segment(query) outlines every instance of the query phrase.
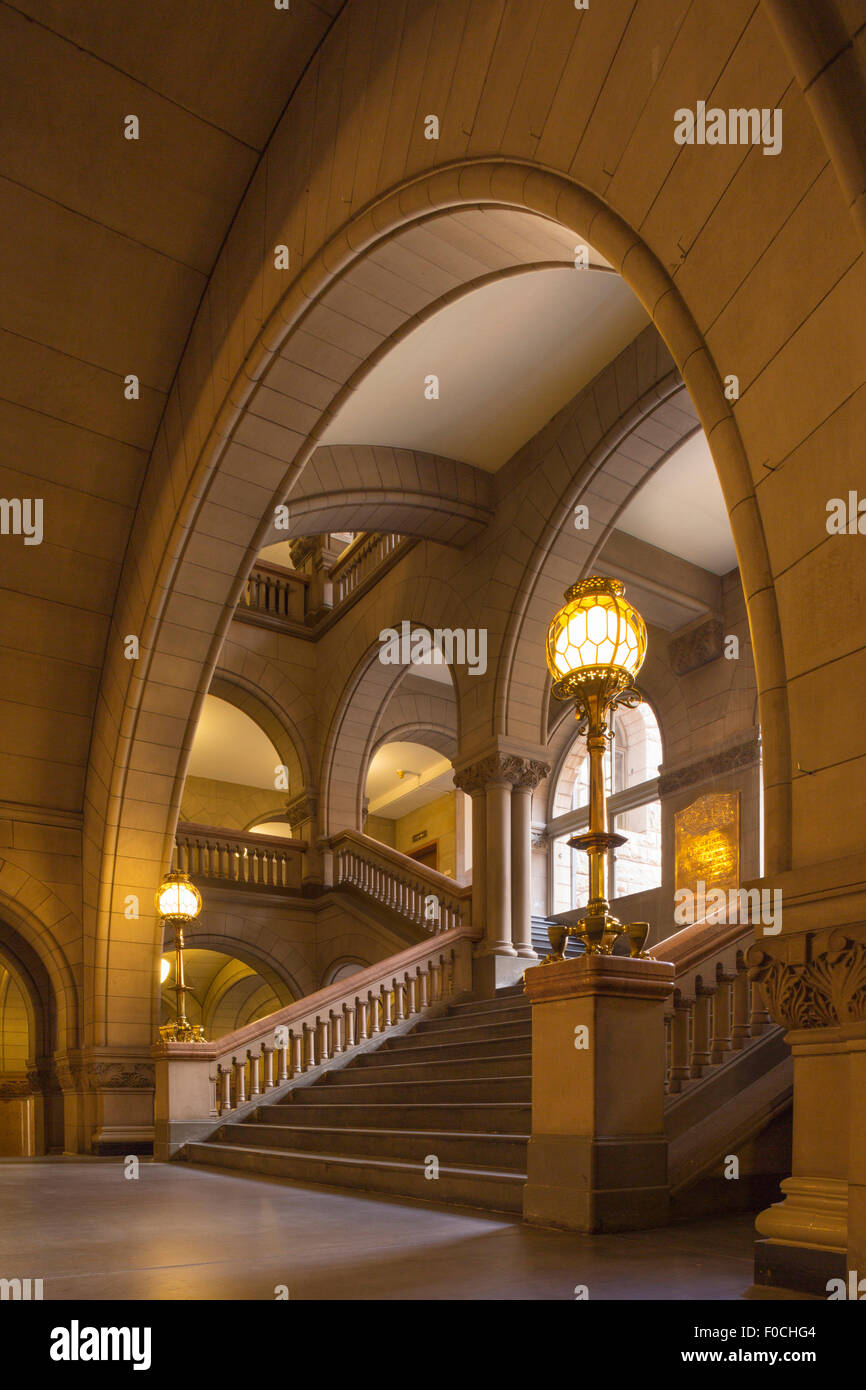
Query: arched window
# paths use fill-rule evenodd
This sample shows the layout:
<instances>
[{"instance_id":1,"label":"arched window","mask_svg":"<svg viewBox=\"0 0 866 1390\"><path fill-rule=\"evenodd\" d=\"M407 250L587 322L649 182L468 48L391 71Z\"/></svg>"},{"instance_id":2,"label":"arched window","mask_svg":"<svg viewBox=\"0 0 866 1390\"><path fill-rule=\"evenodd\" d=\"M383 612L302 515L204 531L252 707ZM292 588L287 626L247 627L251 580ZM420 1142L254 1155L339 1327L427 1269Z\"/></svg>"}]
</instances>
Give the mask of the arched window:
<instances>
[{"instance_id":1,"label":"arched window","mask_svg":"<svg viewBox=\"0 0 866 1390\"><path fill-rule=\"evenodd\" d=\"M657 787L658 768L662 757L661 736L655 716L647 702L636 708L616 711L604 764L610 828L629 837L625 845L610 854L608 865L608 895L611 900L661 886L661 818ZM588 893L587 857L583 851L570 849L567 840L587 827L589 806L589 763L584 735L577 735L563 762L553 797L553 816L548 828L553 846L551 912L558 913L585 905Z\"/></svg>"}]
</instances>

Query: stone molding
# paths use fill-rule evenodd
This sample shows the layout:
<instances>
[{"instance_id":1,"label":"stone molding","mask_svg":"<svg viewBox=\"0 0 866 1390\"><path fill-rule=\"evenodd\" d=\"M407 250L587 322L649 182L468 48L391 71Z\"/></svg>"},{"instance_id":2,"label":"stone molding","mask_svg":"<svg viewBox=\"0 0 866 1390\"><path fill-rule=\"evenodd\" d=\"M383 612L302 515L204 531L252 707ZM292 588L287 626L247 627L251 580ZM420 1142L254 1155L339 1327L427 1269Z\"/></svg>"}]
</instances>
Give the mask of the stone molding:
<instances>
[{"instance_id":1,"label":"stone molding","mask_svg":"<svg viewBox=\"0 0 866 1390\"><path fill-rule=\"evenodd\" d=\"M715 754L673 771L660 774L658 784L659 797L665 796L729 773L750 767L760 760L760 741L755 735L746 741Z\"/></svg>"},{"instance_id":2,"label":"stone molding","mask_svg":"<svg viewBox=\"0 0 866 1390\"><path fill-rule=\"evenodd\" d=\"M788 1030L825 1028L866 1021L866 927L808 933L789 942L755 943L745 955L750 978L759 984L770 1016Z\"/></svg>"},{"instance_id":3,"label":"stone molding","mask_svg":"<svg viewBox=\"0 0 866 1390\"><path fill-rule=\"evenodd\" d=\"M468 793L484 790L490 783L509 783L513 786L534 789L550 774L550 766L543 762L510 754L494 753L473 764L454 773L455 786Z\"/></svg>"}]
</instances>

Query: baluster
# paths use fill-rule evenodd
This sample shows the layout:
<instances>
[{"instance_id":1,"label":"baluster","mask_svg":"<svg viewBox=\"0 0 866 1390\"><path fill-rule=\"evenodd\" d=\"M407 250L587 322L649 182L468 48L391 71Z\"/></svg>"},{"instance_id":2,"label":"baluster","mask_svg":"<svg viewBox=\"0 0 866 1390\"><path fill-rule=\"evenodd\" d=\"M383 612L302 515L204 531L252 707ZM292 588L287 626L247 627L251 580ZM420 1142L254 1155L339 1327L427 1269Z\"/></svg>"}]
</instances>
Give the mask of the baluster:
<instances>
[{"instance_id":1,"label":"baluster","mask_svg":"<svg viewBox=\"0 0 866 1390\"><path fill-rule=\"evenodd\" d=\"M382 1030L385 1031L391 1027L393 1022L393 981L391 989L384 984L380 988L380 993L383 1023L382 1024Z\"/></svg>"},{"instance_id":2,"label":"baluster","mask_svg":"<svg viewBox=\"0 0 866 1390\"><path fill-rule=\"evenodd\" d=\"M341 1054L344 1050L342 1031L343 1017L342 1012L338 1013L330 1011L331 1037L331 1055L334 1056Z\"/></svg>"},{"instance_id":3,"label":"baluster","mask_svg":"<svg viewBox=\"0 0 866 1390\"><path fill-rule=\"evenodd\" d=\"M369 1017L368 1001L356 997L355 1005L356 1015L358 1022L358 1043L368 1040L369 1035L368 1027Z\"/></svg>"},{"instance_id":4,"label":"baluster","mask_svg":"<svg viewBox=\"0 0 866 1390\"><path fill-rule=\"evenodd\" d=\"M304 1047L304 1071L310 1071L315 1065L315 1025L307 1022L303 1023Z\"/></svg>"},{"instance_id":5,"label":"baluster","mask_svg":"<svg viewBox=\"0 0 866 1390\"><path fill-rule=\"evenodd\" d=\"M426 968L427 978L427 999L430 1006L436 1002L436 973L434 963L432 959L428 959Z\"/></svg>"},{"instance_id":6,"label":"baluster","mask_svg":"<svg viewBox=\"0 0 866 1390\"><path fill-rule=\"evenodd\" d=\"M733 1050L741 1050L745 1045L745 1041L750 1035L749 1019L750 1007L750 995L748 975L743 963L739 960L737 972L733 981L732 988L733 1023L731 1034Z\"/></svg>"},{"instance_id":7,"label":"baluster","mask_svg":"<svg viewBox=\"0 0 866 1390\"><path fill-rule=\"evenodd\" d=\"M317 1038L318 1063L328 1060L329 1056L329 1022L327 1018L321 1019L317 1017L315 1027Z\"/></svg>"},{"instance_id":8,"label":"baluster","mask_svg":"<svg viewBox=\"0 0 866 1390\"><path fill-rule=\"evenodd\" d=\"M289 1078L289 1040L287 1035L285 1042L278 1049L279 1056L278 1073L278 1080L277 1084L284 1084Z\"/></svg>"},{"instance_id":9,"label":"baluster","mask_svg":"<svg viewBox=\"0 0 866 1390\"><path fill-rule=\"evenodd\" d=\"M304 1068L304 1031L303 1028L299 1032L291 1031L292 1065L291 1074L292 1078L301 1074Z\"/></svg>"},{"instance_id":10,"label":"baluster","mask_svg":"<svg viewBox=\"0 0 866 1390\"><path fill-rule=\"evenodd\" d=\"M712 1061L710 1049L711 1023L711 1013L713 989L703 985L699 976L695 988L695 1000L693 1009L692 1044L690 1064L692 1077L697 1078L702 1076L706 1068L710 1066Z\"/></svg>"},{"instance_id":11,"label":"baluster","mask_svg":"<svg viewBox=\"0 0 866 1390\"><path fill-rule=\"evenodd\" d=\"M355 1007L344 1002L343 1007L343 1040L344 1050L348 1051L354 1047L355 1043Z\"/></svg>"},{"instance_id":12,"label":"baluster","mask_svg":"<svg viewBox=\"0 0 866 1390\"><path fill-rule=\"evenodd\" d=\"M226 1113L232 1110L231 1087L231 1067L223 1068L219 1063L217 1069L221 1090L221 1094L220 1113Z\"/></svg>"},{"instance_id":13,"label":"baluster","mask_svg":"<svg viewBox=\"0 0 866 1390\"><path fill-rule=\"evenodd\" d=\"M677 1094L682 1088L682 1082L690 1079L689 1049L690 1022L692 1011L692 1001L675 996L674 1005L672 1047L672 1063L670 1075L670 1091Z\"/></svg>"},{"instance_id":14,"label":"baluster","mask_svg":"<svg viewBox=\"0 0 866 1390\"><path fill-rule=\"evenodd\" d=\"M455 955L453 946L449 951L445 965L446 983L445 993L446 997L450 997L455 991L456 970L455 965Z\"/></svg>"},{"instance_id":15,"label":"baluster","mask_svg":"<svg viewBox=\"0 0 866 1390\"><path fill-rule=\"evenodd\" d=\"M428 1005L428 997L429 977L427 971L419 965L416 969L418 997L420 1010L426 1009Z\"/></svg>"},{"instance_id":16,"label":"baluster","mask_svg":"<svg viewBox=\"0 0 866 1390\"><path fill-rule=\"evenodd\" d=\"M711 1046L711 1060L714 1065L720 1063L726 1054L732 1050L731 1029L731 983L734 976L723 972L721 966L716 966L717 984L713 999L713 1030Z\"/></svg>"},{"instance_id":17,"label":"baluster","mask_svg":"<svg viewBox=\"0 0 866 1390\"><path fill-rule=\"evenodd\" d=\"M266 1092L274 1087L274 1049L262 1041L261 1046L263 1077L263 1090Z\"/></svg>"},{"instance_id":18,"label":"baluster","mask_svg":"<svg viewBox=\"0 0 866 1390\"><path fill-rule=\"evenodd\" d=\"M750 981L751 989L751 1010L749 1020L750 1033L753 1037L761 1035L767 1031L771 1024L771 1018L766 1006L760 984L756 981Z\"/></svg>"},{"instance_id":19,"label":"baluster","mask_svg":"<svg viewBox=\"0 0 866 1390\"><path fill-rule=\"evenodd\" d=\"M664 1093L669 1095L671 1088L672 1048L672 1028L673 1020L672 1015L666 1014L664 1018L665 1032L665 1070Z\"/></svg>"},{"instance_id":20,"label":"baluster","mask_svg":"<svg viewBox=\"0 0 866 1390\"><path fill-rule=\"evenodd\" d=\"M417 1000L415 994L415 978L407 972L404 975L403 988L405 992L406 1010L406 1017L411 1018L417 1011Z\"/></svg>"},{"instance_id":21,"label":"baluster","mask_svg":"<svg viewBox=\"0 0 866 1390\"><path fill-rule=\"evenodd\" d=\"M376 1035L381 1031L379 1011L379 1001L371 992L368 996L370 1011L369 1021L370 1025L369 1030L369 1036L372 1037Z\"/></svg>"},{"instance_id":22,"label":"baluster","mask_svg":"<svg viewBox=\"0 0 866 1390\"><path fill-rule=\"evenodd\" d=\"M407 1015L404 998L404 985L402 980L395 980L394 985L395 1016L394 1022L399 1024L405 1020Z\"/></svg>"},{"instance_id":23,"label":"baluster","mask_svg":"<svg viewBox=\"0 0 866 1390\"><path fill-rule=\"evenodd\" d=\"M239 1062L237 1058L233 1056L232 1061L232 1065L234 1072L235 1094L235 1109L245 1104L246 1099L246 1081L245 1064L243 1060Z\"/></svg>"},{"instance_id":24,"label":"baluster","mask_svg":"<svg viewBox=\"0 0 866 1390\"><path fill-rule=\"evenodd\" d=\"M259 1076L259 1058L249 1048L246 1055L248 1060L250 1079L250 1085L249 1094L251 1100L257 1097L261 1094Z\"/></svg>"}]
</instances>

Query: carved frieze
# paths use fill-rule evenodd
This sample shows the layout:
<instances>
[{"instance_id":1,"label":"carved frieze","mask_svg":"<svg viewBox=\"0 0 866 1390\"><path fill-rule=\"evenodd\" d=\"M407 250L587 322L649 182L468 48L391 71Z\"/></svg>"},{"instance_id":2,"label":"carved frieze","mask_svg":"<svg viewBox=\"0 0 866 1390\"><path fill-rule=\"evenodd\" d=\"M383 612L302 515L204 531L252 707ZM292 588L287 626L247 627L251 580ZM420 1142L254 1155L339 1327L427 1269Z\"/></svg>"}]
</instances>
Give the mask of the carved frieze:
<instances>
[{"instance_id":1,"label":"carved frieze","mask_svg":"<svg viewBox=\"0 0 866 1390\"><path fill-rule=\"evenodd\" d=\"M747 741L679 769L660 775L658 784L660 796L666 796L701 782L752 766L760 759L760 745L758 739L752 735Z\"/></svg>"}]
</instances>

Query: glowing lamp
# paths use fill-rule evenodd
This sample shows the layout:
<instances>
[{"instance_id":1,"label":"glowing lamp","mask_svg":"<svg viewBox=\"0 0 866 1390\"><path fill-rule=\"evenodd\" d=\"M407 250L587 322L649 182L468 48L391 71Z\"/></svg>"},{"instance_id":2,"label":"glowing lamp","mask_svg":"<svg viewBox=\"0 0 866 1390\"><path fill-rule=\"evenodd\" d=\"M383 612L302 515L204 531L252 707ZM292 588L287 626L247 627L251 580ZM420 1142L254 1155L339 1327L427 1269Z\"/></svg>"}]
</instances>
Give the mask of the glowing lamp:
<instances>
[{"instance_id":1,"label":"glowing lamp","mask_svg":"<svg viewBox=\"0 0 866 1390\"><path fill-rule=\"evenodd\" d=\"M156 906L162 918L173 921L189 922L193 920L201 913L202 899L197 887L184 875L174 870L165 876L156 894Z\"/></svg>"},{"instance_id":2,"label":"glowing lamp","mask_svg":"<svg viewBox=\"0 0 866 1390\"><path fill-rule=\"evenodd\" d=\"M611 954L616 939L625 932L631 941L631 956L642 957L650 926L646 923L621 924L611 916L606 894L605 865L607 853L625 842L626 836L609 831L604 776L604 754L611 735L612 715L617 706L635 707L643 698L632 684L645 659L647 638L644 619L624 597L625 587L620 580L595 574L578 581L565 592L566 602L550 622L546 643L547 666L553 679L552 694L560 700L573 700L581 732L585 731L589 758L589 829L569 840L570 847L586 851L589 862L589 900L585 911L572 926L553 925L549 929L552 951L543 964L564 960L568 935L580 937L588 954Z\"/></svg>"},{"instance_id":3,"label":"glowing lamp","mask_svg":"<svg viewBox=\"0 0 866 1390\"><path fill-rule=\"evenodd\" d=\"M173 870L165 875L156 894L156 907L165 924L173 926L176 969L174 990L176 997L176 1019L160 1028L160 1034L164 1042L205 1042L201 1025L190 1024L185 1012L185 995L191 992L185 981L183 928L199 915L202 905L201 893L185 874ZM170 968L169 961L162 959L160 969L161 983L167 978Z\"/></svg>"}]
</instances>

